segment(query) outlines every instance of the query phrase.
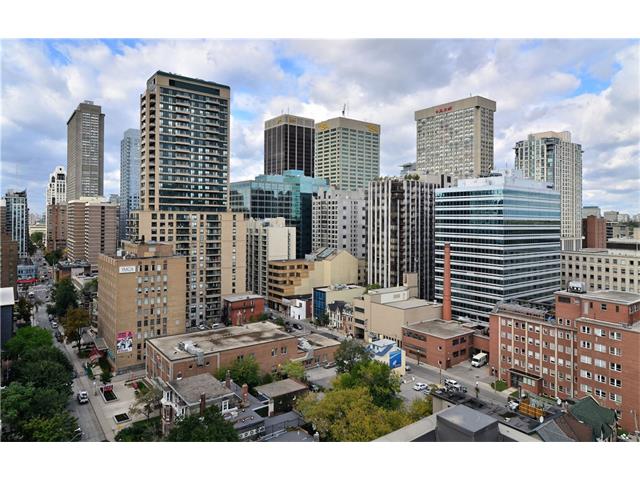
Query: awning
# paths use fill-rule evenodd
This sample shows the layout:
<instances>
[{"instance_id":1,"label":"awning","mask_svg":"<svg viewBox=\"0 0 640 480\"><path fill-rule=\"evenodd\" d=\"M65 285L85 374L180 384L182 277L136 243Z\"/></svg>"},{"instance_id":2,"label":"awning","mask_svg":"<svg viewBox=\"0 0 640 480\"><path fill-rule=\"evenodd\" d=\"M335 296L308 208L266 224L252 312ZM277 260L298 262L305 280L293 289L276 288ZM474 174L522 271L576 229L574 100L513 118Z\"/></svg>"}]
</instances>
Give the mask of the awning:
<instances>
[{"instance_id":1,"label":"awning","mask_svg":"<svg viewBox=\"0 0 640 480\"><path fill-rule=\"evenodd\" d=\"M95 337L94 340L95 345L98 350L103 351L108 350L108 347L105 341L102 337Z\"/></svg>"}]
</instances>

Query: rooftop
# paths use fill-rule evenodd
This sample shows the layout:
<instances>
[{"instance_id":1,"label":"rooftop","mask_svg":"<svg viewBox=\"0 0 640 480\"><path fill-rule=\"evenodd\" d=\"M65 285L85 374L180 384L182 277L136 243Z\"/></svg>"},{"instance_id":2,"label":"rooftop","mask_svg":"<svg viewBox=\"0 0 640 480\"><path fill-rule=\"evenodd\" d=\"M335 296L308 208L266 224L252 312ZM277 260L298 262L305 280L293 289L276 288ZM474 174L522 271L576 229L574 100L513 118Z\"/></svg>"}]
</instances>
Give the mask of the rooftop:
<instances>
[{"instance_id":1,"label":"rooftop","mask_svg":"<svg viewBox=\"0 0 640 480\"><path fill-rule=\"evenodd\" d=\"M409 325L404 328L441 338L450 338L462 335L470 334L474 332L473 330L462 326L456 322L452 321L446 321L437 319L435 320L431 320Z\"/></svg>"},{"instance_id":2,"label":"rooftop","mask_svg":"<svg viewBox=\"0 0 640 480\"><path fill-rule=\"evenodd\" d=\"M410 299L393 302L384 303L386 305L394 308L403 309L409 309L422 307L427 306L431 306L438 305L431 302L417 298L408 298Z\"/></svg>"},{"instance_id":3,"label":"rooftop","mask_svg":"<svg viewBox=\"0 0 640 480\"><path fill-rule=\"evenodd\" d=\"M305 430L299 428L292 431L286 431L267 440L267 442L314 442L313 436L309 435Z\"/></svg>"},{"instance_id":4,"label":"rooftop","mask_svg":"<svg viewBox=\"0 0 640 480\"><path fill-rule=\"evenodd\" d=\"M616 291L602 290L600 291L596 291L584 293L575 293L566 291L560 292L564 295L572 295L579 296L586 299L600 300L614 302L626 305L630 305L640 301L640 294L635 293Z\"/></svg>"},{"instance_id":5,"label":"rooftop","mask_svg":"<svg viewBox=\"0 0 640 480\"><path fill-rule=\"evenodd\" d=\"M283 380L282 380L259 386L255 388L257 392L267 397L272 398L278 397L302 391L307 390L307 386L292 379L288 378Z\"/></svg>"},{"instance_id":6,"label":"rooftop","mask_svg":"<svg viewBox=\"0 0 640 480\"><path fill-rule=\"evenodd\" d=\"M313 348L321 348L328 347L337 346L341 343L336 340L317 333L312 333L303 337Z\"/></svg>"},{"instance_id":7,"label":"rooftop","mask_svg":"<svg viewBox=\"0 0 640 480\"><path fill-rule=\"evenodd\" d=\"M404 286L397 286L395 287L384 288L374 289L370 289L367 293L371 295L384 294L400 292L406 291L408 287Z\"/></svg>"},{"instance_id":8,"label":"rooftop","mask_svg":"<svg viewBox=\"0 0 640 480\"><path fill-rule=\"evenodd\" d=\"M228 302L233 302L245 300L258 299L263 299L264 297L260 295L249 293L245 293L243 294L235 294L223 296L223 300L230 301Z\"/></svg>"},{"instance_id":9,"label":"rooftop","mask_svg":"<svg viewBox=\"0 0 640 480\"><path fill-rule=\"evenodd\" d=\"M205 373L189 377L187 377L180 380L168 382L172 389L189 405L194 405L199 403L201 394L204 393L207 399L217 398L228 395L233 395L232 391L226 387L224 383L217 380L214 376L209 373Z\"/></svg>"},{"instance_id":10,"label":"rooftop","mask_svg":"<svg viewBox=\"0 0 640 480\"><path fill-rule=\"evenodd\" d=\"M12 287L2 287L4 288L0 288L0 306L14 305L15 301L14 292Z\"/></svg>"},{"instance_id":11,"label":"rooftop","mask_svg":"<svg viewBox=\"0 0 640 480\"><path fill-rule=\"evenodd\" d=\"M235 349L257 344L295 338L269 322L264 321L248 324L241 327L232 326L215 330L201 331L146 340L161 352L171 361L193 357L193 355L179 348L178 343L183 342L192 342L194 347L201 349L205 355L223 351Z\"/></svg>"},{"instance_id":12,"label":"rooftop","mask_svg":"<svg viewBox=\"0 0 640 480\"><path fill-rule=\"evenodd\" d=\"M438 417L444 419L462 429L472 432L478 432L496 423L495 419L481 412L472 409L464 405L458 405L454 407L446 409L438 413Z\"/></svg>"},{"instance_id":13,"label":"rooftop","mask_svg":"<svg viewBox=\"0 0 640 480\"><path fill-rule=\"evenodd\" d=\"M357 289L364 289L366 288L361 286L350 284L335 284L327 286L320 287L316 287L314 290L326 292L331 292L348 290Z\"/></svg>"}]
</instances>

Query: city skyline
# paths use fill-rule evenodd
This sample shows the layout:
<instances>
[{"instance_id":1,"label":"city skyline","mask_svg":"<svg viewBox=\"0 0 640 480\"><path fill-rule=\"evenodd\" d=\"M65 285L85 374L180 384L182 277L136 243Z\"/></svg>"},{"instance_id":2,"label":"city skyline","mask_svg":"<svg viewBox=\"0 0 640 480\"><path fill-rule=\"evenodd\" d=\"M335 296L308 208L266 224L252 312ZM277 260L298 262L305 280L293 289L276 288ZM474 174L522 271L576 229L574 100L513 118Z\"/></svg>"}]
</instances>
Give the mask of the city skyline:
<instances>
[{"instance_id":1,"label":"city skyline","mask_svg":"<svg viewBox=\"0 0 640 480\"><path fill-rule=\"evenodd\" d=\"M319 122L339 115L345 103L347 117L381 124L381 175L397 175L401 164L415 160L416 138L413 111L466 97L469 93L495 99L498 107L495 117L495 168L512 167L515 142L536 131L568 130L585 151L583 204L598 204L604 209L635 213L632 194L640 189L640 173L637 166L640 132L640 104L637 90L639 45L637 40L170 40L3 40L3 121L2 166L3 190L28 188L31 211L43 213L48 171L66 163L66 120L80 101L90 100L103 107L105 122L105 196L119 191L119 147L123 130L136 127L139 117L139 84L159 68L231 86L231 181L250 179L263 172L263 121L284 112L304 116ZM348 60L355 55L372 61L354 64Z\"/></svg>"}]
</instances>

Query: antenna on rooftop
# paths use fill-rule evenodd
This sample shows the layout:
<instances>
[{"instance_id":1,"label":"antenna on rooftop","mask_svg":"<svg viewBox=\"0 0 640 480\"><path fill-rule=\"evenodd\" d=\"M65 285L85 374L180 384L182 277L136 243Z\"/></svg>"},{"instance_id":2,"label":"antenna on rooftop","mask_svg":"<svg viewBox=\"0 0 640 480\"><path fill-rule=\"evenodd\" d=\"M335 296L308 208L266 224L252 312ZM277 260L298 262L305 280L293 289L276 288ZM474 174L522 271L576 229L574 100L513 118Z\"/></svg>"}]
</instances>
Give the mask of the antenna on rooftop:
<instances>
[{"instance_id":1,"label":"antenna on rooftop","mask_svg":"<svg viewBox=\"0 0 640 480\"><path fill-rule=\"evenodd\" d=\"M344 105L343 103L342 116L344 117L345 115L346 105L347 107L346 102Z\"/></svg>"}]
</instances>

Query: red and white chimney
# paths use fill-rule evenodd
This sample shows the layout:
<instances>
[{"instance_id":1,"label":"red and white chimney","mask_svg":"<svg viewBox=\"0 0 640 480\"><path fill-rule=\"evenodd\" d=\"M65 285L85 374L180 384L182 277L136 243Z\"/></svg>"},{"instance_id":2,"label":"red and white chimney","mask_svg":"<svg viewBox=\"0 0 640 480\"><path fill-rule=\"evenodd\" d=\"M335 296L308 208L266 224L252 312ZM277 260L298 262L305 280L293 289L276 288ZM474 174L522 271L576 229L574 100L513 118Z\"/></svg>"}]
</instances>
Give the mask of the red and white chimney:
<instances>
[{"instance_id":1,"label":"red and white chimney","mask_svg":"<svg viewBox=\"0 0 640 480\"><path fill-rule=\"evenodd\" d=\"M444 262L443 285L443 320L448 321L452 320L451 291L451 247L449 243L444 244Z\"/></svg>"}]
</instances>

